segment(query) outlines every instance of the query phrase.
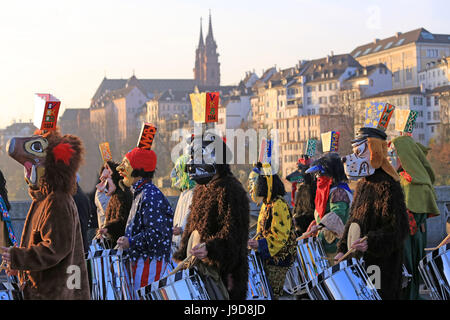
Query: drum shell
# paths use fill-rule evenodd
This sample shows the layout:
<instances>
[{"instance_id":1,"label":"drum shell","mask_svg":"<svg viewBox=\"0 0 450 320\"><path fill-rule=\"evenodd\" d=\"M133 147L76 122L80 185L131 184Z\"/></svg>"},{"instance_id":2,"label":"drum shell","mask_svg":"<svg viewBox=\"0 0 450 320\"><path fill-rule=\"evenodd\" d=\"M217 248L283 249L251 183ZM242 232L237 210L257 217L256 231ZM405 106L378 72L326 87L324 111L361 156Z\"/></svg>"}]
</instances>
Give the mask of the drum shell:
<instances>
[{"instance_id":1,"label":"drum shell","mask_svg":"<svg viewBox=\"0 0 450 320\"><path fill-rule=\"evenodd\" d=\"M200 276L194 268L185 269L154 282L137 290L137 298L141 300L210 300L209 296L205 288L203 281Z\"/></svg>"},{"instance_id":2,"label":"drum shell","mask_svg":"<svg viewBox=\"0 0 450 320\"><path fill-rule=\"evenodd\" d=\"M312 300L381 300L381 299L376 289L372 283L363 267L362 262L353 258L353 259L340 262L340 263L328 268L321 273L314 279L308 283L308 294Z\"/></svg>"},{"instance_id":3,"label":"drum shell","mask_svg":"<svg viewBox=\"0 0 450 320\"><path fill-rule=\"evenodd\" d=\"M250 250L248 257L248 263L249 267L248 276L248 281L247 300L272 300L272 291L269 283L265 274L263 264L258 254L254 250Z\"/></svg>"},{"instance_id":4,"label":"drum shell","mask_svg":"<svg viewBox=\"0 0 450 320\"><path fill-rule=\"evenodd\" d=\"M285 291L291 294L295 294L304 293L307 288L307 284L315 278L326 269L330 267L329 260L322 258L326 256L325 251L320 240L315 237L311 237L302 239L297 242L296 254L294 263L288 271L284 288Z\"/></svg>"},{"instance_id":5,"label":"drum shell","mask_svg":"<svg viewBox=\"0 0 450 320\"><path fill-rule=\"evenodd\" d=\"M131 276L131 266L129 258L122 250L110 249L104 249L96 243L93 242L91 246L86 260L91 280L91 300L134 300L136 297L133 287L133 280Z\"/></svg>"},{"instance_id":6,"label":"drum shell","mask_svg":"<svg viewBox=\"0 0 450 320\"><path fill-rule=\"evenodd\" d=\"M424 258L419 263L419 271L427 287L430 291L431 298L434 300L450 300L450 244L446 245L441 247L426 254Z\"/></svg>"},{"instance_id":7,"label":"drum shell","mask_svg":"<svg viewBox=\"0 0 450 320\"><path fill-rule=\"evenodd\" d=\"M23 300L23 294L21 290L20 289L20 285L18 280L16 276L6 276L6 280L1 282L0 283L0 300Z\"/></svg>"}]
</instances>

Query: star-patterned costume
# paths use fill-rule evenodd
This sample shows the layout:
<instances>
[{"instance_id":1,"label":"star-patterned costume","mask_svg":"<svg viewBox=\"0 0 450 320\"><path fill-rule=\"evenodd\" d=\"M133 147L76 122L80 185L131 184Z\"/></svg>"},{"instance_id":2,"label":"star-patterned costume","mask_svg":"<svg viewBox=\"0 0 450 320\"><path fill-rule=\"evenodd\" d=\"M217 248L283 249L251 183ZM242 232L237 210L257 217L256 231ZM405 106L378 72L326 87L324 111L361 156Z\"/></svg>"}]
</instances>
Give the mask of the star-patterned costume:
<instances>
[{"instance_id":1,"label":"star-patterned costume","mask_svg":"<svg viewBox=\"0 0 450 320\"><path fill-rule=\"evenodd\" d=\"M133 194L133 201L126 228L125 235L129 240L129 255L132 261L132 268L135 288L137 289L158 280L164 272L170 257L170 253L172 235L173 215L173 210L165 196L162 193L150 180L140 179L138 182L134 183L131 189Z\"/></svg>"}]
</instances>

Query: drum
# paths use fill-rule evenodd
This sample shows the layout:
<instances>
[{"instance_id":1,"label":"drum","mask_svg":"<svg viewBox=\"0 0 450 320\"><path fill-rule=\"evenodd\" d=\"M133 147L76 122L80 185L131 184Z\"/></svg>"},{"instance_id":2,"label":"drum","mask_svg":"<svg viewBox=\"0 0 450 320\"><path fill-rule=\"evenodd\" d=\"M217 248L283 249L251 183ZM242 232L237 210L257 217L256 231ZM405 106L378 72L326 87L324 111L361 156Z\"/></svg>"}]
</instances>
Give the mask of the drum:
<instances>
[{"instance_id":1,"label":"drum","mask_svg":"<svg viewBox=\"0 0 450 320\"><path fill-rule=\"evenodd\" d=\"M380 296L368 276L362 265L362 261L359 261L354 258L353 259L340 262L340 263L326 269L315 278L308 282L308 294L312 300L381 300Z\"/></svg>"},{"instance_id":2,"label":"drum","mask_svg":"<svg viewBox=\"0 0 450 320\"><path fill-rule=\"evenodd\" d=\"M330 266L328 260L322 257L326 257L326 255L320 240L315 237L310 237L308 238L302 239L297 242L297 249L295 261L287 273L286 280L284 287L284 290L290 294L299 294L303 293L308 289L307 285L312 279L316 278L318 274L322 272Z\"/></svg>"},{"instance_id":3,"label":"drum","mask_svg":"<svg viewBox=\"0 0 450 320\"><path fill-rule=\"evenodd\" d=\"M189 269L185 269L154 282L137 290L137 298L141 300L210 300L209 296L205 288L205 286L201 278L194 267Z\"/></svg>"},{"instance_id":4,"label":"drum","mask_svg":"<svg viewBox=\"0 0 450 320\"><path fill-rule=\"evenodd\" d=\"M6 281L4 281L0 282L0 300L23 300L23 295L21 290L20 289L20 285L16 276L6 276Z\"/></svg>"},{"instance_id":5,"label":"drum","mask_svg":"<svg viewBox=\"0 0 450 320\"><path fill-rule=\"evenodd\" d=\"M94 239L87 256L87 264L92 283L91 286L91 299L96 300L134 300L136 297L133 288L133 281L131 276L131 265L128 256L120 249L102 249L102 245Z\"/></svg>"},{"instance_id":6,"label":"drum","mask_svg":"<svg viewBox=\"0 0 450 320\"><path fill-rule=\"evenodd\" d=\"M248 283L247 300L272 300L271 288L265 274L262 262L258 254L254 250L250 250L248 257L248 263L249 267L248 276Z\"/></svg>"},{"instance_id":7,"label":"drum","mask_svg":"<svg viewBox=\"0 0 450 320\"><path fill-rule=\"evenodd\" d=\"M419 271L427 287L429 288L431 296L433 300L450 300L450 243L439 248L428 253L419 263Z\"/></svg>"}]
</instances>

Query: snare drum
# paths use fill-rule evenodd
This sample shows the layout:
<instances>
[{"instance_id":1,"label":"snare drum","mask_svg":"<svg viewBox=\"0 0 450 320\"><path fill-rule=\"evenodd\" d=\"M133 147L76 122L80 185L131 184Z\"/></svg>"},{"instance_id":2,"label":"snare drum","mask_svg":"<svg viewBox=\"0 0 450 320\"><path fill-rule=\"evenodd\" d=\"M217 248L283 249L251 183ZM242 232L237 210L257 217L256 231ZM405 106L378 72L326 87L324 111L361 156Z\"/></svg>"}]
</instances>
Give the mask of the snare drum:
<instances>
[{"instance_id":1,"label":"snare drum","mask_svg":"<svg viewBox=\"0 0 450 320\"><path fill-rule=\"evenodd\" d=\"M315 278L308 283L308 294L312 300L381 300L381 299L376 289L362 266L362 263L354 258L350 260L346 260L326 269Z\"/></svg>"},{"instance_id":2,"label":"snare drum","mask_svg":"<svg viewBox=\"0 0 450 320\"><path fill-rule=\"evenodd\" d=\"M141 288L136 291L138 299L143 300L211 300L207 292L204 283L194 267L189 269L185 269L154 282L153 283Z\"/></svg>"},{"instance_id":3,"label":"snare drum","mask_svg":"<svg viewBox=\"0 0 450 320\"><path fill-rule=\"evenodd\" d=\"M290 294L298 294L303 293L308 289L307 285L312 279L316 278L319 273L323 272L326 268L330 267L328 260L322 257L326 257L326 255L321 242L317 237L310 237L308 238L302 239L297 242L297 249L295 261L287 273L286 280L284 287L284 290Z\"/></svg>"},{"instance_id":4,"label":"snare drum","mask_svg":"<svg viewBox=\"0 0 450 320\"><path fill-rule=\"evenodd\" d=\"M133 282L130 276L131 274L131 265L128 256L120 249L102 249L94 239L87 257L87 265L92 280L91 293L91 299L96 300L131 300L135 299L135 294L133 288Z\"/></svg>"},{"instance_id":5,"label":"snare drum","mask_svg":"<svg viewBox=\"0 0 450 320\"><path fill-rule=\"evenodd\" d=\"M271 288L265 274L262 262L258 254L254 250L250 250L248 257L248 263L249 267L248 276L248 281L247 300L272 300Z\"/></svg>"},{"instance_id":6,"label":"snare drum","mask_svg":"<svg viewBox=\"0 0 450 320\"><path fill-rule=\"evenodd\" d=\"M443 246L436 250L429 252L419 263L419 271L427 287L429 288L431 296L433 300L450 300L450 244L447 245Z\"/></svg>"},{"instance_id":7,"label":"snare drum","mask_svg":"<svg viewBox=\"0 0 450 320\"><path fill-rule=\"evenodd\" d=\"M4 281L0 282L0 300L23 300L23 294L21 290L20 289L20 285L17 279L17 277L13 276L6 276L6 281Z\"/></svg>"}]
</instances>

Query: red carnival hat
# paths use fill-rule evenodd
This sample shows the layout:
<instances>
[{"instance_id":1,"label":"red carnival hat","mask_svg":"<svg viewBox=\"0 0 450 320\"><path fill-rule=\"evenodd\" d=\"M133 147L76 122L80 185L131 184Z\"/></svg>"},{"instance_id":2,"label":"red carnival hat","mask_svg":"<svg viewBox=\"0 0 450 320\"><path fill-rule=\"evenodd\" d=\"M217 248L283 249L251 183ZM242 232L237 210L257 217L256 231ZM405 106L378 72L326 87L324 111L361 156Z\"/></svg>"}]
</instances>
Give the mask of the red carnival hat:
<instances>
[{"instance_id":1,"label":"red carnival hat","mask_svg":"<svg viewBox=\"0 0 450 320\"><path fill-rule=\"evenodd\" d=\"M137 170L142 169L147 172L151 172L155 170L157 162L157 158L156 153L152 150L144 149L136 147L126 154L125 157L129 160L132 167Z\"/></svg>"}]
</instances>

